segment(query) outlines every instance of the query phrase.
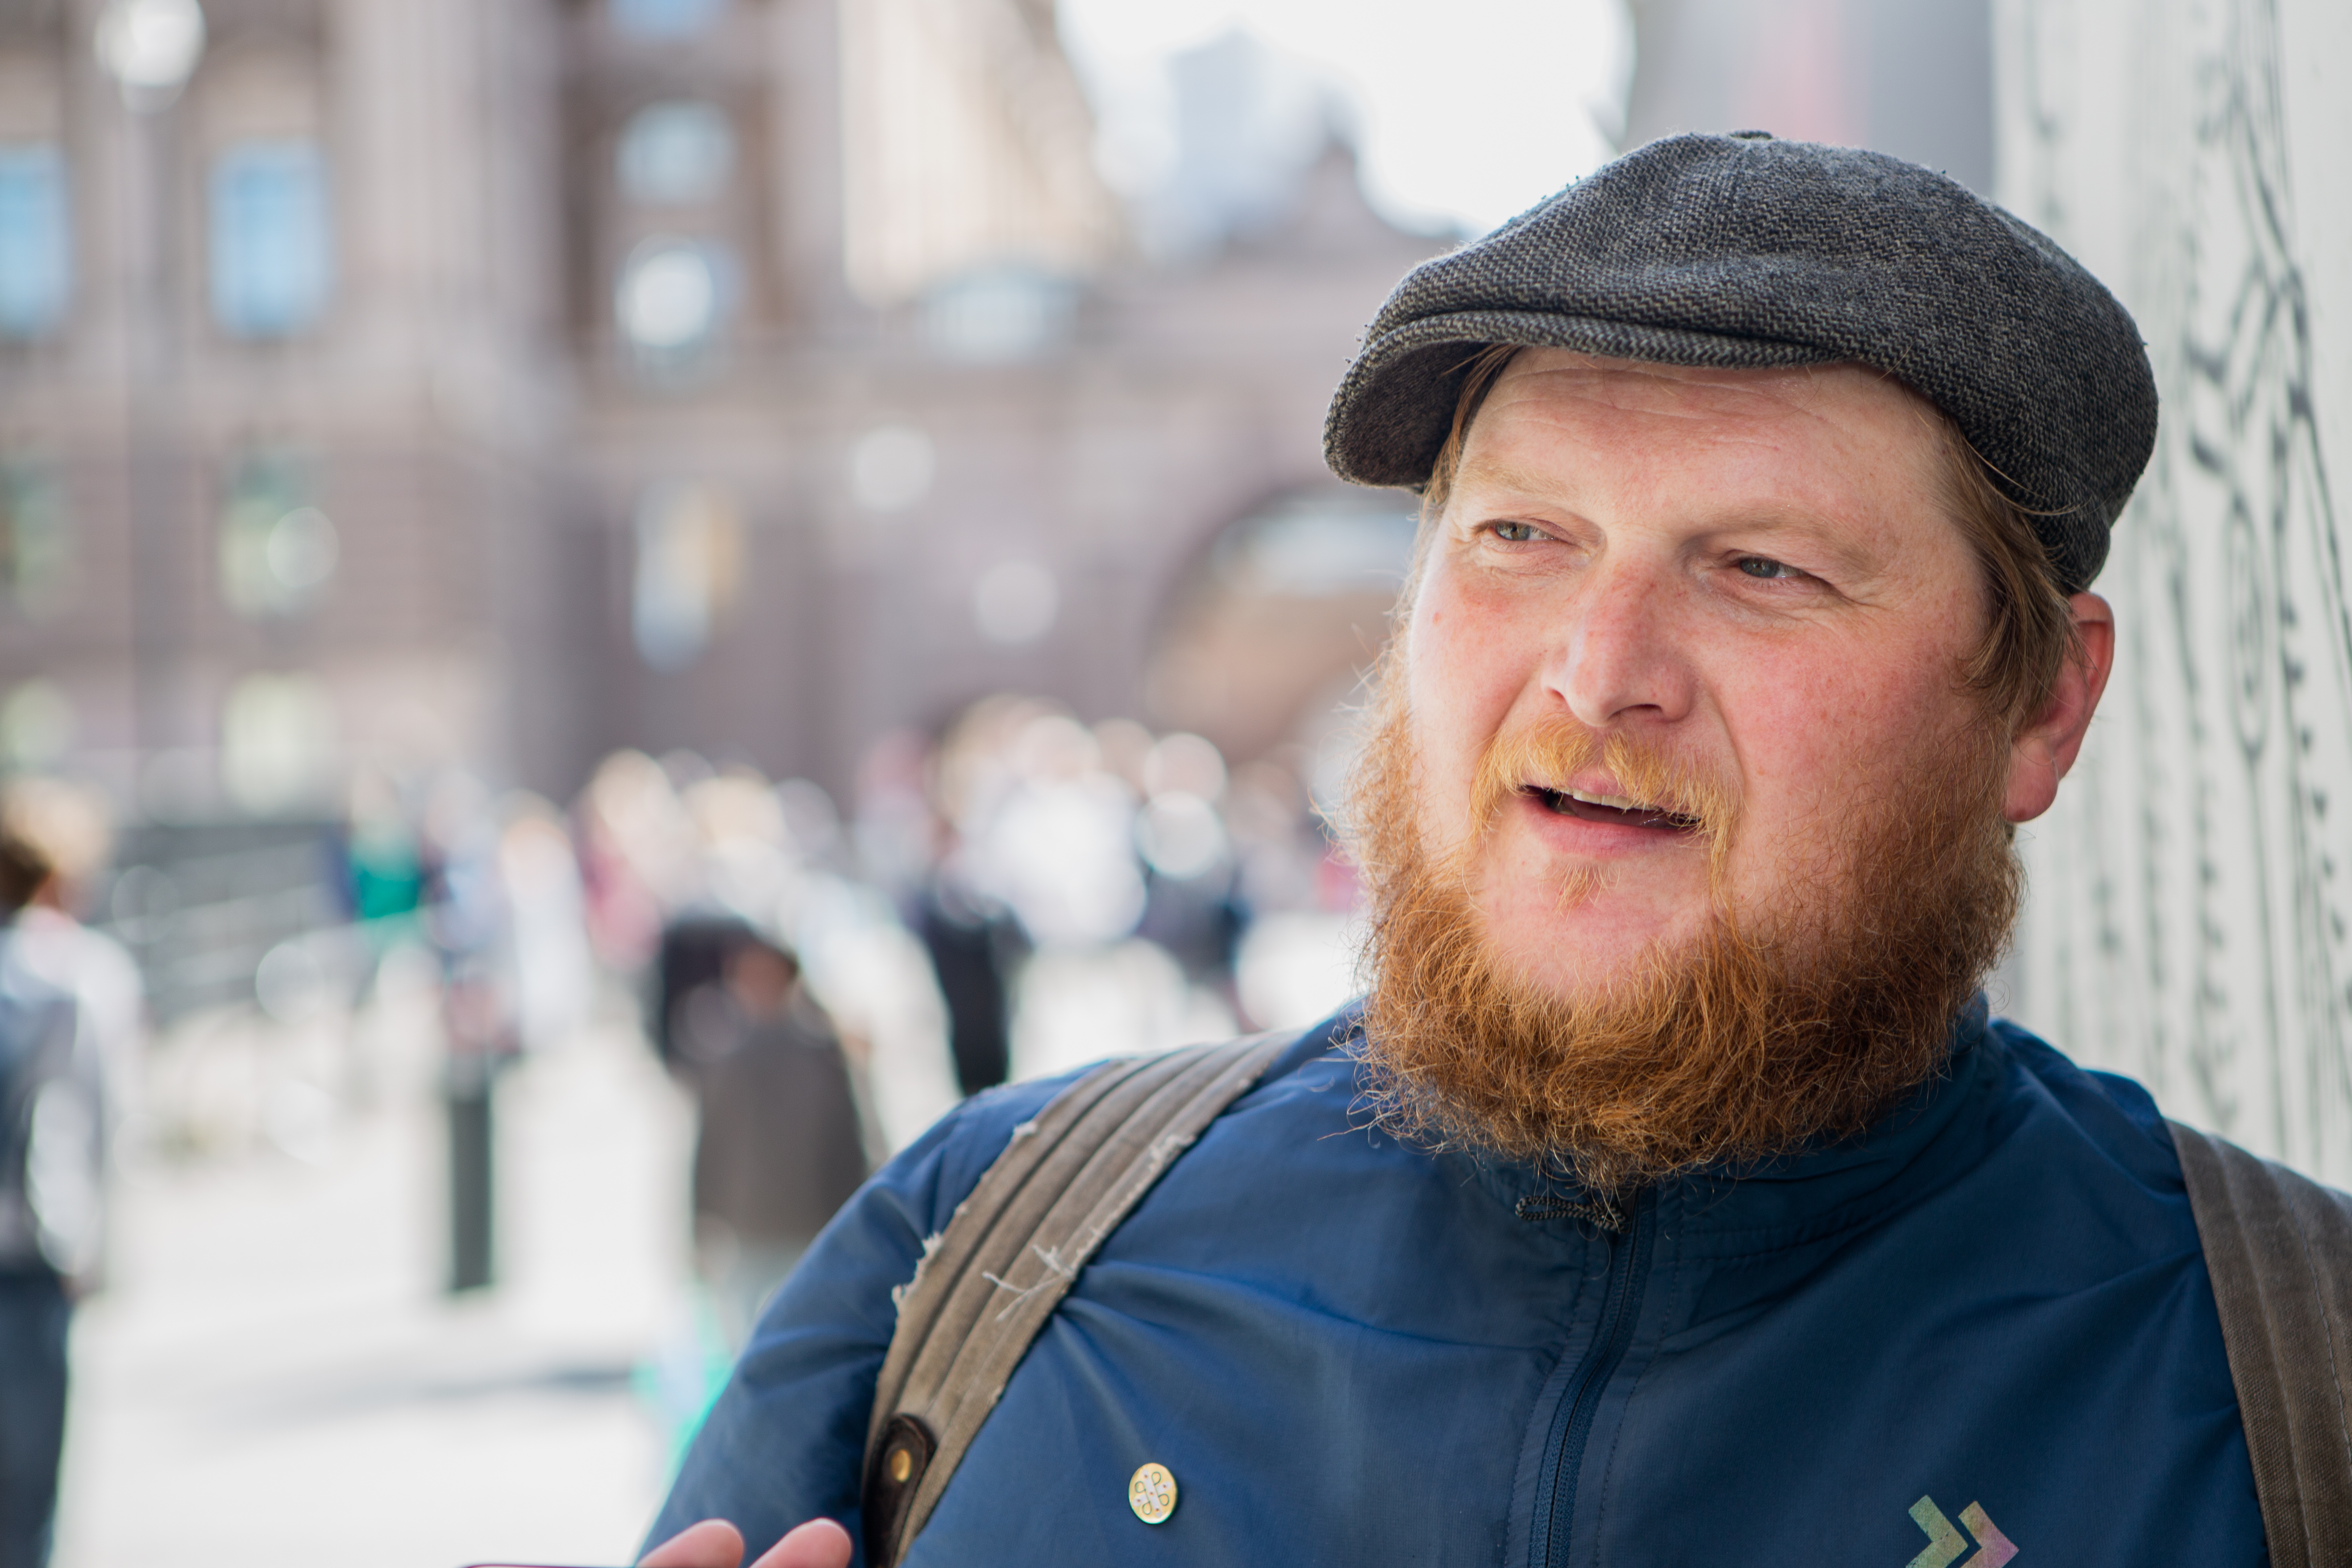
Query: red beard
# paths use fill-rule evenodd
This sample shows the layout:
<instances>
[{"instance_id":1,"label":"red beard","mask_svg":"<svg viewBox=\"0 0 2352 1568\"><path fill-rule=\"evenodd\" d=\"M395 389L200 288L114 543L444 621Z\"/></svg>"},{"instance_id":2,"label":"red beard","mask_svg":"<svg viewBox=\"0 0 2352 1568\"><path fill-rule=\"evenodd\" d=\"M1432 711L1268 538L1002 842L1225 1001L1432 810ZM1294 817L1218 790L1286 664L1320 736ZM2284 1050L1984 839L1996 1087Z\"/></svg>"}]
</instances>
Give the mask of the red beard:
<instances>
[{"instance_id":1,"label":"red beard","mask_svg":"<svg viewBox=\"0 0 2352 1568\"><path fill-rule=\"evenodd\" d=\"M1365 1051L1370 1100L1384 1125L1426 1144L1474 1148L1542 1165L1604 1196L1701 1167L1759 1161L1860 1131L1943 1067L1952 1021L2000 956L2015 917L2022 881L2000 805L2005 753L1988 724L1975 745L1943 746L1902 774L1914 787L1857 805L1835 864L1819 877L1787 877L1808 895L1769 910L1736 910L1721 873L1738 819L1732 798L1666 757L1615 740L1607 758L1632 795L1688 816L1709 850L1715 908L1701 939L1649 952L1631 973L1591 994L1562 999L1537 988L1497 959L1473 901L1471 878L1501 795L1528 776L1561 779L1601 750L1596 736L1574 724L1500 738L1483 768L1468 842L1458 854L1430 854L1418 822L1416 770L1401 678L1391 666L1381 718L1354 784L1351 827L1371 894ZM1562 889L1563 902L1590 895L1590 879Z\"/></svg>"}]
</instances>

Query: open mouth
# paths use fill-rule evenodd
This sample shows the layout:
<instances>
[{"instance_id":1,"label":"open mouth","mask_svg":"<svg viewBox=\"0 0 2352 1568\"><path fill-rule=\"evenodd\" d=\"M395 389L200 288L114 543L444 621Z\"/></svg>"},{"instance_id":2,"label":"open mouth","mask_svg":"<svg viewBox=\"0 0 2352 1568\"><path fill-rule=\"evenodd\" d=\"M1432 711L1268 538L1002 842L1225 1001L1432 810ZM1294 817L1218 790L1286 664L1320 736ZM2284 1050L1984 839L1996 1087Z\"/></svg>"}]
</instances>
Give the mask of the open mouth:
<instances>
[{"instance_id":1,"label":"open mouth","mask_svg":"<svg viewBox=\"0 0 2352 1568\"><path fill-rule=\"evenodd\" d=\"M1699 828L1698 819L1621 797L1571 790L1558 790L1529 784L1522 789L1553 813L1583 820L1662 832L1690 833Z\"/></svg>"}]
</instances>

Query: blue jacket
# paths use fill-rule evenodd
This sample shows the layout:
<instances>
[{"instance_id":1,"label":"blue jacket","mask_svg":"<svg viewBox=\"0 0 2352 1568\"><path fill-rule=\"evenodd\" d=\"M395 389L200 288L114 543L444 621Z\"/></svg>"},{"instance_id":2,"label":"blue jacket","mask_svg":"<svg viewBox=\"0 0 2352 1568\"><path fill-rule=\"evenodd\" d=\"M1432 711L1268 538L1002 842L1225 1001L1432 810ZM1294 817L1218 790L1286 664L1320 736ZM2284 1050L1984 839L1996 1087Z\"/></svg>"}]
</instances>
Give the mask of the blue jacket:
<instances>
[{"instance_id":1,"label":"blue jacket","mask_svg":"<svg viewBox=\"0 0 2352 1568\"><path fill-rule=\"evenodd\" d=\"M906 1560L910 1564L1276 1563L1943 1568L1999 1568L2009 1542L2028 1567L2252 1566L2267 1558L2252 1474L2210 1289L2176 1156L2153 1102L2135 1083L2083 1069L1977 1004L1957 1025L1950 1071L1862 1139L1734 1179L1706 1173L1645 1192L1616 1237L1577 1220L1520 1218L1530 1173L1455 1153L1431 1155L1367 1128L1353 1089L1352 1020L1311 1031L1200 1140L1108 1239L1036 1341ZM756 1553L793 1523L822 1513L856 1529L859 1474L875 1381L893 1328L892 1291L1021 1122L1060 1086L1033 1082L976 1097L875 1177L824 1235L766 1314L648 1538L712 1515L736 1521ZM1144 1524L1126 1502L1130 1474L1155 1459L1174 1473L1180 1503L1164 1525Z\"/></svg>"}]
</instances>

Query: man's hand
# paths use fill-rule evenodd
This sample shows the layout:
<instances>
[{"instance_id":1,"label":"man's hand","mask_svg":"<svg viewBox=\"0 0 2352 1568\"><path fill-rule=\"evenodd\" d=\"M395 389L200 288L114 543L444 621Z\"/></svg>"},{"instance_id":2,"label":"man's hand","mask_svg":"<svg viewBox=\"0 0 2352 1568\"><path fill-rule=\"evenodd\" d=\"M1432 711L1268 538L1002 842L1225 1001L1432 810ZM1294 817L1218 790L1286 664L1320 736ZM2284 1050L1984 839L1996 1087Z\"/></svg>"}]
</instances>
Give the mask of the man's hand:
<instances>
[{"instance_id":1,"label":"man's hand","mask_svg":"<svg viewBox=\"0 0 2352 1568\"><path fill-rule=\"evenodd\" d=\"M655 1548L642 1559L638 1568L739 1568L743 1555L743 1537L732 1524L721 1520L707 1520L692 1525ZM793 1529L760 1558L751 1568L847 1568L853 1552L848 1532L832 1520L817 1519Z\"/></svg>"}]
</instances>

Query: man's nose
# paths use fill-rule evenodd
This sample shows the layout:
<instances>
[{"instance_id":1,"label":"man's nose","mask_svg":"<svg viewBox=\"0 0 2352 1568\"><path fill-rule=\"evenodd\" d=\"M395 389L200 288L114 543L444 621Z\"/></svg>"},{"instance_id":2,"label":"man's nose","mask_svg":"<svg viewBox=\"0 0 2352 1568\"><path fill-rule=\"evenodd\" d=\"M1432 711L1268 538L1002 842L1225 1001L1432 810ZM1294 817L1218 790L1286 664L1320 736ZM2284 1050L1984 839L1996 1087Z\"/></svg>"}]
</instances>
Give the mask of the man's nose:
<instances>
[{"instance_id":1,"label":"man's nose","mask_svg":"<svg viewBox=\"0 0 2352 1568\"><path fill-rule=\"evenodd\" d=\"M1674 722L1690 713L1696 689L1688 627L1680 626L1678 585L1670 571L1630 560L1603 563L1587 579L1571 607L1564 641L1554 659L1550 681L1574 718L1595 730L1629 721Z\"/></svg>"}]
</instances>

